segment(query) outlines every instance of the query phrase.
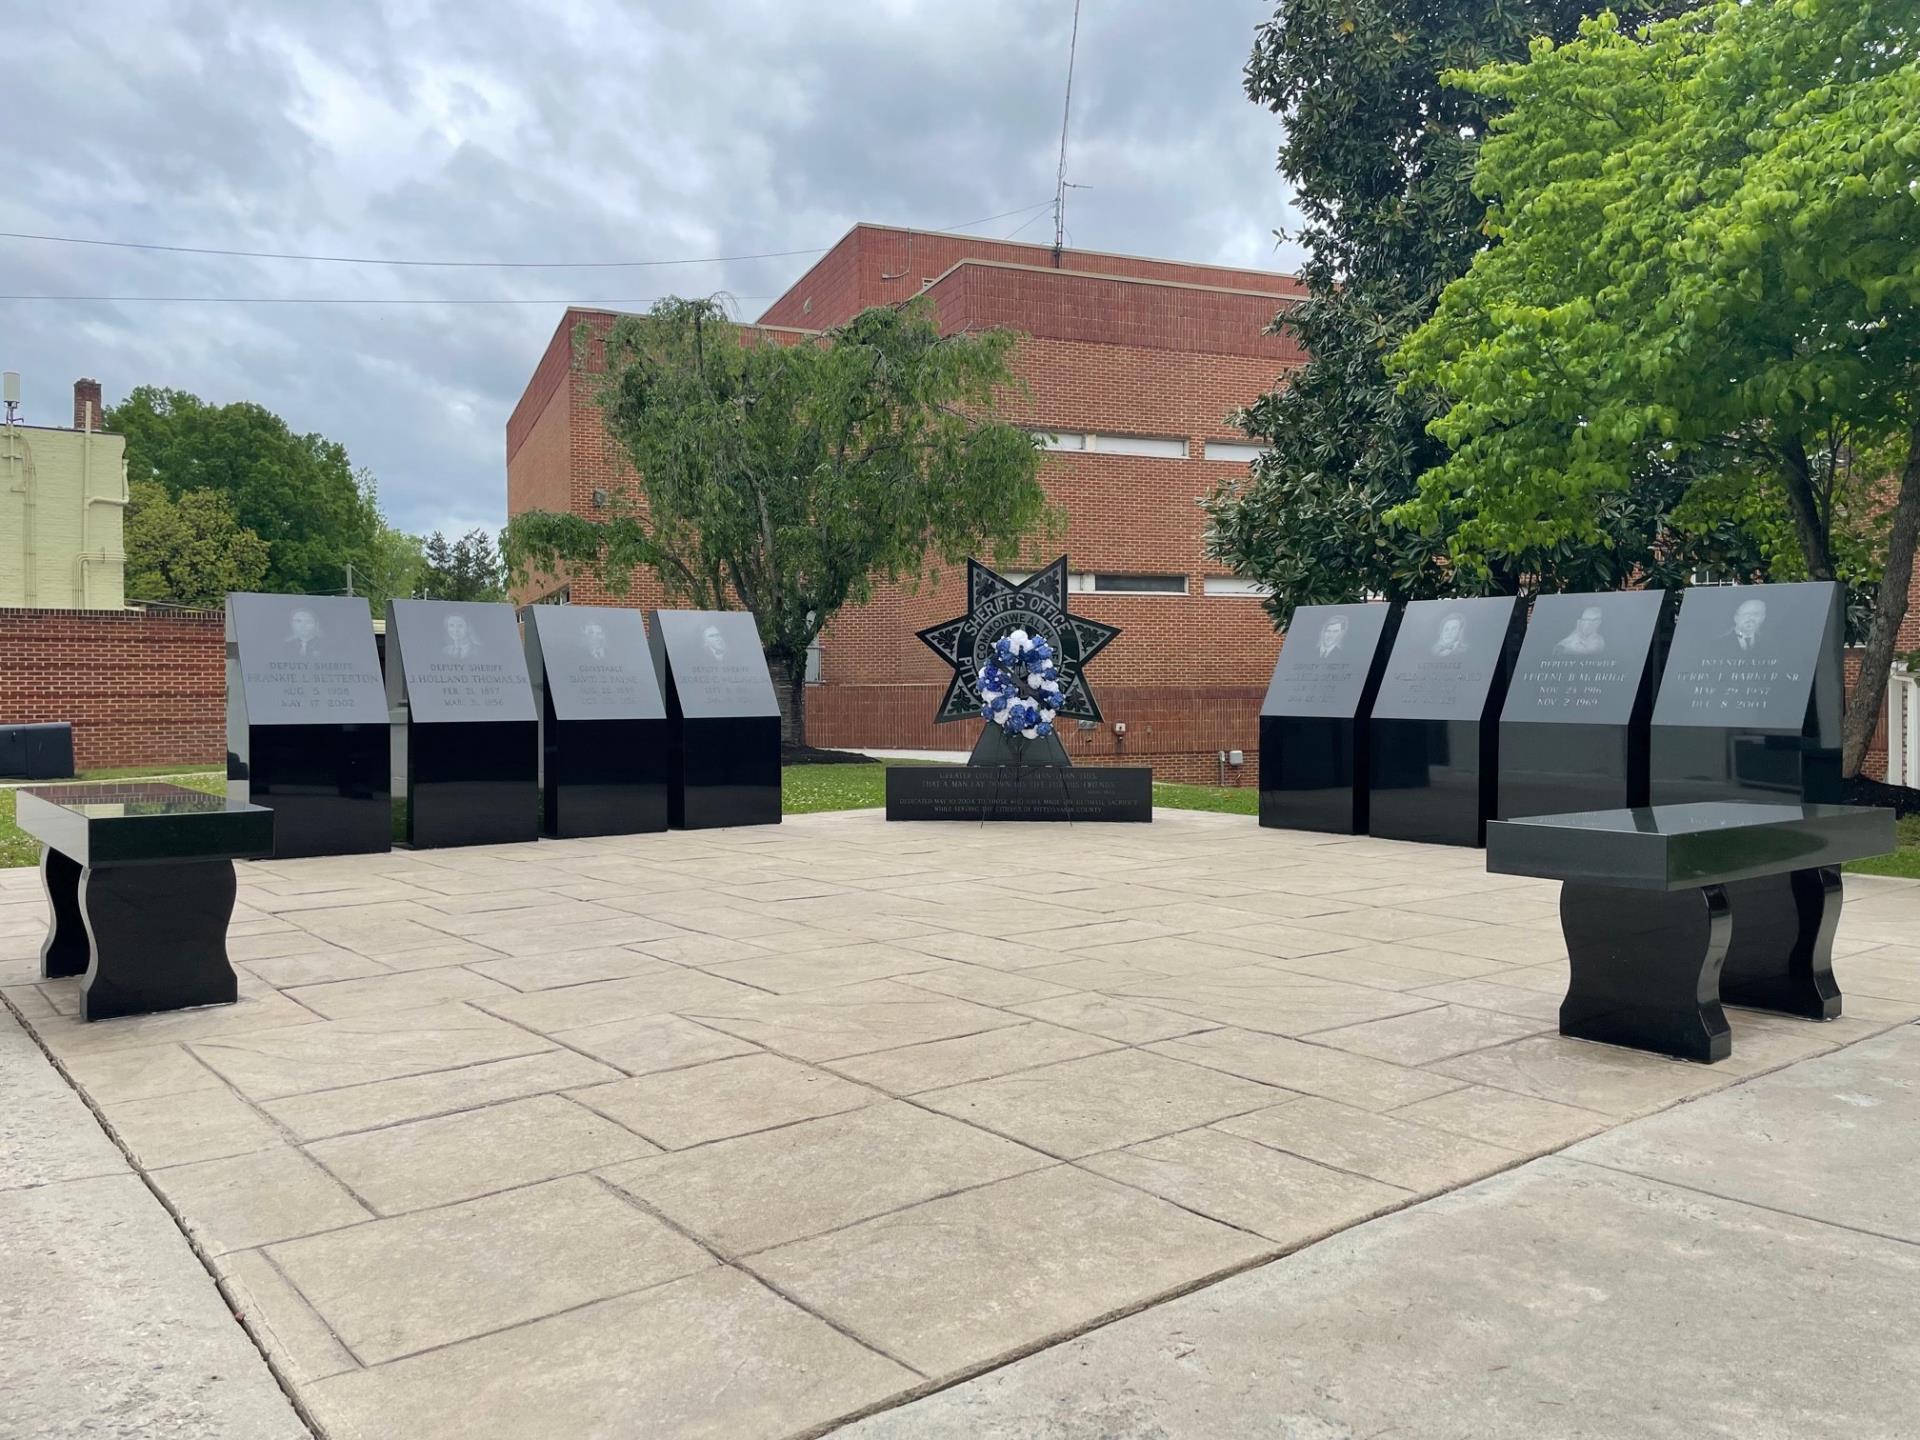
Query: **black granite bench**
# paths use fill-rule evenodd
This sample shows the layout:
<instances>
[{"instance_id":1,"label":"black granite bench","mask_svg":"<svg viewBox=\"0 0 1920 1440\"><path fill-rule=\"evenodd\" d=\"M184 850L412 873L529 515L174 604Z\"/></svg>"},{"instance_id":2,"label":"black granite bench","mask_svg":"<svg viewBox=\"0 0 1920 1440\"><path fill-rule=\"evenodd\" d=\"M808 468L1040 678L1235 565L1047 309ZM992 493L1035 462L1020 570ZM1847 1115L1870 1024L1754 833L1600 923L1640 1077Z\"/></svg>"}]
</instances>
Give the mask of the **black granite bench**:
<instances>
[{"instance_id":1,"label":"black granite bench","mask_svg":"<svg viewBox=\"0 0 1920 1440\"><path fill-rule=\"evenodd\" d=\"M41 870L52 918L42 950L42 974L49 978L83 975L79 1016L87 1021L236 1001L238 984L225 946L237 890L233 860L271 855L273 844L273 811L164 783L125 782L23 788L17 792L17 824L45 846Z\"/></svg>"},{"instance_id":2,"label":"black granite bench","mask_svg":"<svg viewBox=\"0 0 1920 1440\"><path fill-rule=\"evenodd\" d=\"M1712 802L1542 816L1496 822L1488 826L1487 870L1562 880L1561 921L1571 964L1570 986L1561 1008L1561 1034L1710 1062L1731 1054L1731 1035L1722 1002L1816 1019L1838 1018L1842 999L1830 963L1842 899L1840 864L1895 849L1894 816L1890 810L1821 805Z\"/></svg>"}]
</instances>

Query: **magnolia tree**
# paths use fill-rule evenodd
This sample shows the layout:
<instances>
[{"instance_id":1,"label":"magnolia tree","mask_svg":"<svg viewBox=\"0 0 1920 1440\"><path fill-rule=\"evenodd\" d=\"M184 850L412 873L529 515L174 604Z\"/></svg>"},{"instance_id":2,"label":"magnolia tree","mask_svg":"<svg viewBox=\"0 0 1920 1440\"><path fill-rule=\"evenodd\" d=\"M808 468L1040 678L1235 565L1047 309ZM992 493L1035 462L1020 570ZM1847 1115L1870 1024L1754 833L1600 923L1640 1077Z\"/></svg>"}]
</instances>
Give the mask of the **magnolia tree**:
<instances>
[{"instance_id":1,"label":"magnolia tree","mask_svg":"<svg viewBox=\"0 0 1920 1440\"><path fill-rule=\"evenodd\" d=\"M1536 42L1528 59L1446 76L1453 85L1510 106L1481 150L1476 180L1493 242L1445 292L1433 317L1401 344L1395 361L1409 388L1449 402L1429 430L1449 451L1387 521L1446 538L1448 564L1483 575L1500 555L1604 541L1603 516L1650 462L1705 465L1679 509L1746 517L1775 550L1774 574L1879 583L1867 625L1862 673L1846 720L1844 771L1857 773L1879 713L1920 536L1920 13L1909 0L1725 0L1631 35L1604 13L1563 46Z\"/></svg>"},{"instance_id":2,"label":"magnolia tree","mask_svg":"<svg viewBox=\"0 0 1920 1440\"><path fill-rule=\"evenodd\" d=\"M1283 625L1297 604L1513 591L1523 579L1548 589L1610 588L1637 574L1675 580L1696 564L1747 568L1749 543L1738 525L1718 521L1681 530L1670 515L1698 465L1650 461L1629 486L1597 504L1594 538L1493 554L1484 570L1466 570L1448 562L1444 535L1386 518L1414 494L1418 476L1446 458L1445 445L1425 429L1445 402L1429 387L1399 386L1384 366L1398 342L1431 315L1441 292L1487 244L1483 205L1470 188L1478 150L1505 99L1444 84L1442 71L1525 57L1534 38L1572 39L1588 0L1279 0L1245 67L1245 93L1280 116L1285 127L1278 158L1304 222L1292 237L1304 247L1306 296L1281 312L1272 328L1296 337L1309 359L1237 418L1246 432L1267 442L1266 453L1207 500L1209 553L1269 588L1268 610ZM1614 6L1643 17L1649 6Z\"/></svg>"},{"instance_id":3,"label":"magnolia tree","mask_svg":"<svg viewBox=\"0 0 1920 1440\"><path fill-rule=\"evenodd\" d=\"M878 582L916 583L930 564L956 563L976 551L1013 556L1024 538L1053 524L1039 480L1039 444L1026 430L997 418L997 401L1013 382L1009 362L1016 336L998 331L940 335L924 302L869 310L817 339L787 344L735 325L710 301L671 299L616 323L606 339L606 374L599 394L608 434L636 477L611 493L598 517L530 511L510 520L501 547L516 575L592 572L615 594L627 593L636 571L656 575L670 599L700 608L751 609L780 689L785 743L805 744L805 666L808 647L842 606L867 601Z\"/></svg>"}]
</instances>

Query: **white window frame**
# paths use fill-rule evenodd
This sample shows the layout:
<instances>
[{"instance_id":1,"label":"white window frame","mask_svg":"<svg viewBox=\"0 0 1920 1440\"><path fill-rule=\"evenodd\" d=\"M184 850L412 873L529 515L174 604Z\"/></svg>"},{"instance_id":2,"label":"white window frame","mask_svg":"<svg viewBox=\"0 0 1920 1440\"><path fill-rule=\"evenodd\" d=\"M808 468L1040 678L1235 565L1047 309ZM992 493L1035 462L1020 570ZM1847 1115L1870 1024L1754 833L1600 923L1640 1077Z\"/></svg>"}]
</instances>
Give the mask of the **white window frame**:
<instances>
[{"instance_id":1,"label":"white window frame","mask_svg":"<svg viewBox=\"0 0 1920 1440\"><path fill-rule=\"evenodd\" d=\"M1250 578L1238 576L1203 576L1203 595L1216 598L1250 598L1258 600L1268 597L1272 592L1270 587Z\"/></svg>"},{"instance_id":2,"label":"white window frame","mask_svg":"<svg viewBox=\"0 0 1920 1440\"><path fill-rule=\"evenodd\" d=\"M1043 449L1050 451L1113 454L1143 458L1188 459L1192 455L1187 437L1177 436L1091 432L1067 432L1033 431Z\"/></svg>"},{"instance_id":3,"label":"white window frame","mask_svg":"<svg viewBox=\"0 0 1920 1440\"><path fill-rule=\"evenodd\" d=\"M1248 441L1210 440L1204 442L1203 457L1209 461L1248 464L1271 450L1270 445Z\"/></svg>"}]
</instances>

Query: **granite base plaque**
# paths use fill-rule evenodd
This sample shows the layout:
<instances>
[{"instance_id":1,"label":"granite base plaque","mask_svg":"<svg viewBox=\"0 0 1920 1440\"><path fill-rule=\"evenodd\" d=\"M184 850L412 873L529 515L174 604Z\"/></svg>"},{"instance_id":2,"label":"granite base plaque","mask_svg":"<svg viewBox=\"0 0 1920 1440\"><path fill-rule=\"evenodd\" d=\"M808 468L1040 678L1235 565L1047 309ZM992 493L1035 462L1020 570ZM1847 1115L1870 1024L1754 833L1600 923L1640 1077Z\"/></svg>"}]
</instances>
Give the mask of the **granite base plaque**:
<instances>
[{"instance_id":1,"label":"granite base plaque","mask_svg":"<svg viewBox=\"0 0 1920 1440\"><path fill-rule=\"evenodd\" d=\"M886 819L913 821L1053 821L1115 823L1149 823L1152 819L1152 770L1145 767L968 764L964 765L891 766L886 771Z\"/></svg>"},{"instance_id":2,"label":"granite base plaque","mask_svg":"<svg viewBox=\"0 0 1920 1440\"><path fill-rule=\"evenodd\" d=\"M1260 715L1260 771L1259 822L1262 826L1355 834L1365 833L1368 825L1368 722L1399 620L1397 608L1383 603L1301 607L1294 612Z\"/></svg>"},{"instance_id":3,"label":"granite base plaque","mask_svg":"<svg viewBox=\"0 0 1920 1440\"><path fill-rule=\"evenodd\" d=\"M661 611L648 614L648 638L663 691L669 733L668 814L671 827L689 829L781 822L780 714L754 616L742 611Z\"/></svg>"},{"instance_id":4,"label":"granite base plaque","mask_svg":"<svg viewBox=\"0 0 1920 1440\"><path fill-rule=\"evenodd\" d=\"M1512 651L1524 613L1517 596L1413 602L1407 606L1372 712L1369 728L1369 833L1378 837L1478 847L1497 806L1498 717L1506 692Z\"/></svg>"},{"instance_id":5,"label":"granite base plaque","mask_svg":"<svg viewBox=\"0 0 1920 1440\"><path fill-rule=\"evenodd\" d=\"M1623 808L1649 803L1648 728L1652 709L1654 659L1667 593L1645 590L1598 594L1544 594L1535 600L1500 720L1498 810L1500 818Z\"/></svg>"},{"instance_id":6,"label":"granite base plaque","mask_svg":"<svg viewBox=\"0 0 1920 1440\"><path fill-rule=\"evenodd\" d=\"M667 829L671 746L666 710L640 611L630 609L537 605L529 608L524 640L540 713L541 830L551 837L575 837L658 831Z\"/></svg>"},{"instance_id":7,"label":"granite base plaque","mask_svg":"<svg viewBox=\"0 0 1920 1440\"><path fill-rule=\"evenodd\" d=\"M395 787L406 799L405 839L417 848L531 841L539 834L538 726L524 652L513 607L505 604L396 600L387 605L387 699L396 719Z\"/></svg>"},{"instance_id":8,"label":"granite base plaque","mask_svg":"<svg viewBox=\"0 0 1920 1440\"><path fill-rule=\"evenodd\" d=\"M387 851L390 847L389 718L367 601L357 598L235 593L226 598L227 663L228 795L237 803L251 803L273 810L275 858Z\"/></svg>"}]
</instances>

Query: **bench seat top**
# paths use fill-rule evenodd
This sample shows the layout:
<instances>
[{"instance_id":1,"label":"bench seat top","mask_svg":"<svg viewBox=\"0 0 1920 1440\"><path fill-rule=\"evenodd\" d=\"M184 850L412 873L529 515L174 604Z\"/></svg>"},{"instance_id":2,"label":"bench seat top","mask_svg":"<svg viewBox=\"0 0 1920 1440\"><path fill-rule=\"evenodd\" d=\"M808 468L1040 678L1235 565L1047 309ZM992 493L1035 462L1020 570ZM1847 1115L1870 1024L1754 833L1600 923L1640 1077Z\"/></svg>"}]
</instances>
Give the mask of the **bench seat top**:
<instances>
[{"instance_id":1,"label":"bench seat top","mask_svg":"<svg viewBox=\"0 0 1920 1440\"><path fill-rule=\"evenodd\" d=\"M1624 888L1669 891L1726 883L1890 853L1896 846L1894 815L1890 809L1836 805L1711 802L1546 815L1491 822L1486 829L1487 871Z\"/></svg>"},{"instance_id":2,"label":"bench seat top","mask_svg":"<svg viewBox=\"0 0 1920 1440\"><path fill-rule=\"evenodd\" d=\"M262 857L272 853L274 812L267 808L160 782L95 782L21 787L17 792L16 822L20 829L82 866L171 863Z\"/></svg>"}]
</instances>

